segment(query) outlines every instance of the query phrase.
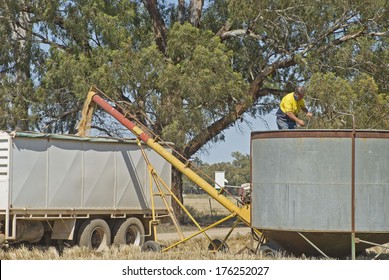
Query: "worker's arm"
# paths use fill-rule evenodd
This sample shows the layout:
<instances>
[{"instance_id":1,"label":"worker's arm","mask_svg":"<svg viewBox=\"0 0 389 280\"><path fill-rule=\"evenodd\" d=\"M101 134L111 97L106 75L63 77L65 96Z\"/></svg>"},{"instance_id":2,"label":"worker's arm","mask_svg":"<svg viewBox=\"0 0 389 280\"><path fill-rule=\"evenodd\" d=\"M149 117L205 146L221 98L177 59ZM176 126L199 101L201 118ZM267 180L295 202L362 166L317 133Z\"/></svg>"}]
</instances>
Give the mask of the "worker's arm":
<instances>
[{"instance_id":1,"label":"worker's arm","mask_svg":"<svg viewBox=\"0 0 389 280\"><path fill-rule=\"evenodd\" d=\"M288 117L294 121L300 126L305 126L305 125L304 121L300 119L292 112L285 112L285 113Z\"/></svg>"},{"instance_id":2,"label":"worker's arm","mask_svg":"<svg viewBox=\"0 0 389 280\"><path fill-rule=\"evenodd\" d=\"M312 113L308 111L308 109L304 107L302 107L301 110L305 112L308 117L311 118L312 117Z\"/></svg>"}]
</instances>

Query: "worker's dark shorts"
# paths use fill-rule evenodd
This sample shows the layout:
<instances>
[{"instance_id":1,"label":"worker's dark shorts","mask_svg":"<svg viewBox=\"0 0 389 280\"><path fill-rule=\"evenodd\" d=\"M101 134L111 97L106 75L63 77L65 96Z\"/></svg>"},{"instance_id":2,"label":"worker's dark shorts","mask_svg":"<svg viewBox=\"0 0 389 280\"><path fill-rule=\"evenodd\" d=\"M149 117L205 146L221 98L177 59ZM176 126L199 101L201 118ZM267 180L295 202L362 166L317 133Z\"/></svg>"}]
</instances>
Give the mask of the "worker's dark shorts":
<instances>
[{"instance_id":1,"label":"worker's dark shorts","mask_svg":"<svg viewBox=\"0 0 389 280\"><path fill-rule=\"evenodd\" d=\"M279 109L276 114L276 121L278 129L282 130L291 129L295 129L296 127L296 122L292 120Z\"/></svg>"}]
</instances>

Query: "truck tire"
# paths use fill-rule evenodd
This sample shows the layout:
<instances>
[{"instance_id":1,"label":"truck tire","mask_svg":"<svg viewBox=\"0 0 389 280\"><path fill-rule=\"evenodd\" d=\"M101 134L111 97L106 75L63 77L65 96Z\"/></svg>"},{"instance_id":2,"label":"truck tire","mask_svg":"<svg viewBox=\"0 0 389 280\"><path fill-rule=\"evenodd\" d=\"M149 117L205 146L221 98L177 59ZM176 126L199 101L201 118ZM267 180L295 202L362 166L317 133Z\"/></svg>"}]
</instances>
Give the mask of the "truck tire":
<instances>
[{"instance_id":1,"label":"truck tire","mask_svg":"<svg viewBox=\"0 0 389 280\"><path fill-rule=\"evenodd\" d=\"M82 223L79 230L78 239L78 243L80 247L86 247L95 250L99 252L109 247L111 243L111 233L110 229L108 225L104 220L100 219L94 219L92 220L87 220Z\"/></svg>"},{"instance_id":2,"label":"truck tire","mask_svg":"<svg viewBox=\"0 0 389 280\"><path fill-rule=\"evenodd\" d=\"M113 244L118 245L124 244L129 245L142 246L145 241L145 230L143 224L138 218L132 217L125 220L120 220L115 223L113 227L112 233L114 237L113 238Z\"/></svg>"}]
</instances>

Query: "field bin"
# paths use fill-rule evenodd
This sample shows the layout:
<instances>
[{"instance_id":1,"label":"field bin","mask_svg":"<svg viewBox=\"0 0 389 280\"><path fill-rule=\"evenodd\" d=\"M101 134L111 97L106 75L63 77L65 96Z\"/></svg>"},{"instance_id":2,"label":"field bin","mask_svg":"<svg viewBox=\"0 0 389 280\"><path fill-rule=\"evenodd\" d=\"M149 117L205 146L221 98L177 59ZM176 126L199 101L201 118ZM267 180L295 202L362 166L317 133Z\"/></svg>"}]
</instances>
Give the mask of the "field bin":
<instances>
[{"instance_id":1,"label":"field bin","mask_svg":"<svg viewBox=\"0 0 389 280\"><path fill-rule=\"evenodd\" d=\"M332 257L349 256L353 249L358 253L372 246L389 242L389 131L335 130L292 130L288 131L275 131L255 132L251 133L252 214L252 226L262 231L264 235L288 251L296 254L317 255L323 254Z\"/></svg>"}]
</instances>

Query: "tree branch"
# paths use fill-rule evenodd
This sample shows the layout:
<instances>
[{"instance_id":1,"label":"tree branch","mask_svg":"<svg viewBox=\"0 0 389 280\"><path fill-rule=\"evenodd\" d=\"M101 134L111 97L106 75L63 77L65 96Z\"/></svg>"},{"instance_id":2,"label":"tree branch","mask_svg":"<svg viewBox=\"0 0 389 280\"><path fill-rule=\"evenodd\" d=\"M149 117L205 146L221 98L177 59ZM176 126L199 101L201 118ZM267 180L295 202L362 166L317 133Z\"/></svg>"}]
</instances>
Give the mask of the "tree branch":
<instances>
[{"instance_id":1,"label":"tree branch","mask_svg":"<svg viewBox=\"0 0 389 280\"><path fill-rule=\"evenodd\" d=\"M39 42L43 44L49 45L53 47L65 50L69 48L67 46L56 43L53 42L49 40L42 35L35 32L32 32L32 35L40 39L40 41Z\"/></svg>"},{"instance_id":2,"label":"tree branch","mask_svg":"<svg viewBox=\"0 0 389 280\"><path fill-rule=\"evenodd\" d=\"M185 20L185 0L178 0L178 18L180 23L183 24Z\"/></svg>"},{"instance_id":3,"label":"tree branch","mask_svg":"<svg viewBox=\"0 0 389 280\"><path fill-rule=\"evenodd\" d=\"M107 129L103 128L99 126L92 125L91 128L92 130L92 128L102 132L106 134L107 136L112 137L113 137L113 134Z\"/></svg>"},{"instance_id":4,"label":"tree branch","mask_svg":"<svg viewBox=\"0 0 389 280\"><path fill-rule=\"evenodd\" d=\"M354 39L363 35L364 35L364 30L365 32L366 28L365 26L364 28L352 34L349 34L342 37L333 41L333 45L339 45L347 41Z\"/></svg>"},{"instance_id":5,"label":"tree branch","mask_svg":"<svg viewBox=\"0 0 389 280\"><path fill-rule=\"evenodd\" d=\"M233 30L221 32L220 37L222 40L226 40L230 38L233 38L241 36L249 36L255 39L260 40L264 39L264 37L260 35L254 33L249 30L241 29L237 29Z\"/></svg>"},{"instance_id":6,"label":"tree branch","mask_svg":"<svg viewBox=\"0 0 389 280\"><path fill-rule=\"evenodd\" d=\"M155 40L159 49L162 53L166 53L167 37L167 29L164 21L160 14L158 9L158 5L156 0L143 0L144 4L149 13L150 16L152 20L153 30L154 30Z\"/></svg>"},{"instance_id":7,"label":"tree branch","mask_svg":"<svg viewBox=\"0 0 389 280\"><path fill-rule=\"evenodd\" d=\"M52 124L66 117L75 113L79 112L80 108L76 107L78 108L74 108L74 109L64 113L61 115L57 117L52 119L52 120L45 122L45 127L44 125L43 130L50 126Z\"/></svg>"},{"instance_id":8,"label":"tree branch","mask_svg":"<svg viewBox=\"0 0 389 280\"><path fill-rule=\"evenodd\" d=\"M232 126L234 122L240 118L250 107L256 103L259 98L266 95L271 92L275 92L273 90L261 88L265 79L279 69L286 68L296 65L296 61L292 58L281 61L277 61L262 70L252 83L250 88L248 92L252 99L251 103L239 103L235 106L234 110L209 126L204 132L199 134L195 137L185 146L184 151L184 155L188 158L199 150L202 146L228 127Z\"/></svg>"}]
</instances>

